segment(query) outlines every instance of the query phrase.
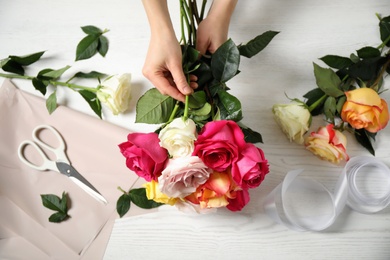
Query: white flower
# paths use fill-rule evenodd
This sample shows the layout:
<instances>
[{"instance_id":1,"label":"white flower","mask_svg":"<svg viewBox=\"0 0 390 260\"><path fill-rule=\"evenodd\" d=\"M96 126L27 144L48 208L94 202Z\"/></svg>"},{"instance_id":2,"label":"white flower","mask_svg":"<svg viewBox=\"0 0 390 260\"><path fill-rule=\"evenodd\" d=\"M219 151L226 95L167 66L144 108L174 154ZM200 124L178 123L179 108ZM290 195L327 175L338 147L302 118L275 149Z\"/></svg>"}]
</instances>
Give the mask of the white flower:
<instances>
[{"instance_id":1,"label":"white flower","mask_svg":"<svg viewBox=\"0 0 390 260\"><path fill-rule=\"evenodd\" d=\"M168 150L169 153L172 158L176 158L186 156L190 156L194 149L194 142L196 139L196 126L194 122L190 119L185 120L182 118L176 118L164 128L160 131L159 136L160 142L160 146Z\"/></svg>"},{"instance_id":2,"label":"white flower","mask_svg":"<svg viewBox=\"0 0 390 260\"><path fill-rule=\"evenodd\" d=\"M101 87L97 92L97 98L111 110L114 115L125 112L129 108L129 104L131 99L131 74L126 73L121 75L115 75L108 78L102 82Z\"/></svg>"},{"instance_id":3,"label":"white flower","mask_svg":"<svg viewBox=\"0 0 390 260\"><path fill-rule=\"evenodd\" d=\"M274 105L272 109L274 116L275 120L290 140L300 144L302 144L304 140L303 136L308 130L311 123L311 115L309 111L302 103L293 102L289 104L278 104Z\"/></svg>"},{"instance_id":4,"label":"white flower","mask_svg":"<svg viewBox=\"0 0 390 260\"><path fill-rule=\"evenodd\" d=\"M196 191L198 186L205 183L208 179L212 170L207 167L198 156L189 156L187 157L182 157L175 159L170 159L158 180L160 191L170 197L177 198L183 198L187 196Z\"/></svg>"}]
</instances>

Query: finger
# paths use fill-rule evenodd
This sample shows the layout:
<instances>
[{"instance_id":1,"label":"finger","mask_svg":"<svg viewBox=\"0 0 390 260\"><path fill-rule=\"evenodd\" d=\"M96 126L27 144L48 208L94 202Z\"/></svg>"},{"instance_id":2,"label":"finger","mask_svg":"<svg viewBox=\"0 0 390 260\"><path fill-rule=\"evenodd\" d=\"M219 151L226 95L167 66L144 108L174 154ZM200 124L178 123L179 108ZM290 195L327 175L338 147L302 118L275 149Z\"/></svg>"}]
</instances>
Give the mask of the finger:
<instances>
[{"instance_id":1,"label":"finger","mask_svg":"<svg viewBox=\"0 0 390 260\"><path fill-rule=\"evenodd\" d=\"M190 88L188 84L185 76L183 72L183 70L181 66L175 66L170 70L175 84L178 90L184 95L188 95L192 94L193 90Z\"/></svg>"},{"instance_id":2,"label":"finger","mask_svg":"<svg viewBox=\"0 0 390 260\"><path fill-rule=\"evenodd\" d=\"M185 102L185 96L172 84L170 84L169 80L162 75L158 76L157 75L154 77L149 79L154 86L158 89L160 93L164 95L168 95L177 100L182 101L180 102Z\"/></svg>"}]
</instances>

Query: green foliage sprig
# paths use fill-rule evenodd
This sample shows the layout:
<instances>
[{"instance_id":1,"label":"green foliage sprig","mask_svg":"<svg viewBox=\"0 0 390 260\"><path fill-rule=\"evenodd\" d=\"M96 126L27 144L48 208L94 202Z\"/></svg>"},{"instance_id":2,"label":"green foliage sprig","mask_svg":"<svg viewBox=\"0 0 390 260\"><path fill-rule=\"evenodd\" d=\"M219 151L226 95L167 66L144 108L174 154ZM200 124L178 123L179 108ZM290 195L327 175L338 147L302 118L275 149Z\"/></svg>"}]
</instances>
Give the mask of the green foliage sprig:
<instances>
[{"instance_id":1,"label":"green foliage sprig","mask_svg":"<svg viewBox=\"0 0 390 260\"><path fill-rule=\"evenodd\" d=\"M45 96L49 86L53 86L54 90L46 100L46 106L49 113L53 113L57 107L57 87L67 87L79 93L89 105L96 115L102 118L102 108L101 103L96 94L100 87L100 81L108 76L103 73L95 71L85 72L75 72L73 76L65 80L62 79L63 74L72 67L68 65L58 69L46 68L39 71L36 76L25 75L25 68L40 60L40 59L46 51L42 51L22 56L10 55L6 58L0 60L0 68L4 71L10 73L0 73L0 77L9 78L14 78L30 80L35 89ZM104 57L108 50L108 40L103 34L109 31L107 29L103 31L92 25L81 27L84 32L89 34L78 43L76 54L76 60L87 59L99 52ZM97 87L92 87L82 86L73 82L76 78L93 79L97 79Z\"/></svg>"},{"instance_id":2,"label":"green foliage sprig","mask_svg":"<svg viewBox=\"0 0 390 260\"><path fill-rule=\"evenodd\" d=\"M133 203L137 206L144 209L149 209L158 207L165 204L155 202L155 201L147 199L146 192L145 188L138 188L130 189L129 192L124 191L122 188L118 187L119 190L123 192L123 196L122 194L117 201L116 208L117 212L121 218L122 217L129 211L129 210L131 206L131 203Z\"/></svg>"},{"instance_id":3,"label":"green foliage sprig","mask_svg":"<svg viewBox=\"0 0 390 260\"><path fill-rule=\"evenodd\" d=\"M390 16L382 18L377 14L379 21L379 32L382 43L378 47L366 46L359 49L348 57L333 55L327 55L319 59L331 68L324 68L314 63L314 73L316 80L317 88L311 90L304 95L306 99L306 103L313 116L321 114L325 115L327 121L334 124L340 129L344 128L343 123L337 125L336 119L340 117L342 108L346 99L344 92L352 90L361 87L373 88L378 93L384 92L383 85L384 79L390 72ZM356 129L348 128L353 131L357 141L371 153L375 154L372 142L375 141L376 133L371 133L363 129Z\"/></svg>"},{"instance_id":4,"label":"green foliage sprig","mask_svg":"<svg viewBox=\"0 0 390 260\"><path fill-rule=\"evenodd\" d=\"M69 218L68 211L68 200L67 195L64 191L61 198L56 195L50 194L41 194L41 199L44 207L56 211L56 213L52 214L49 218L50 223L51 222L58 223L63 221Z\"/></svg>"},{"instance_id":5,"label":"green foliage sprig","mask_svg":"<svg viewBox=\"0 0 390 260\"><path fill-rule=\"evenodd\" d=\"M207 1L203 1L199 13L196 0L180 0L181 20L181 37L180 41L182 48L182 65L184 73L189 81L190 74L196 75L198 79L197 82L199 86L192 95L187 97L187 101L184 105L170 97L162 95L155 89L150 89L138 100L136 108L136 122L141 123L156 124L169 123L172 119L182 116L191 118L200 128L209 121L216 120L231 120L238 122L243 118L241 102L234 96L228 92L229 88L226 83L238 74L241 57L251 58L263 50L278 33L274 31L268 31L256 37L245 44L236 45L231 38L223 44L212 54L201 56L195 45L197 28L199 24L203 19L205 7ZM246 141L255 143L262 142L261 134L239 123L245 134Z\"/></svg>"}]
</instances>

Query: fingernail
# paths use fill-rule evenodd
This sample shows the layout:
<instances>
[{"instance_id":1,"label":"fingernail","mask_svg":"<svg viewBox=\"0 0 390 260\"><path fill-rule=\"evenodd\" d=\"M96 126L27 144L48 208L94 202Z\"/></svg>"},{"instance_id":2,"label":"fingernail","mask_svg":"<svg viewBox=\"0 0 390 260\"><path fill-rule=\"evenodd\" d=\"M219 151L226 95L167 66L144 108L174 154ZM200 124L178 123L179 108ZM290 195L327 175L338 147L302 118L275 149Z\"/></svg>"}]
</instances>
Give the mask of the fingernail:
<instances>
[{"instance_id":1,"label":"fingernail","mask_svg":"<svg viewBox=\"0 0 390 260\"><path fill-rule=\"evenodd\" d=\"M192 89L190 87L186 86L183 90L184 94L188 94L192 93Z\"/></svg>"}]
</instances>

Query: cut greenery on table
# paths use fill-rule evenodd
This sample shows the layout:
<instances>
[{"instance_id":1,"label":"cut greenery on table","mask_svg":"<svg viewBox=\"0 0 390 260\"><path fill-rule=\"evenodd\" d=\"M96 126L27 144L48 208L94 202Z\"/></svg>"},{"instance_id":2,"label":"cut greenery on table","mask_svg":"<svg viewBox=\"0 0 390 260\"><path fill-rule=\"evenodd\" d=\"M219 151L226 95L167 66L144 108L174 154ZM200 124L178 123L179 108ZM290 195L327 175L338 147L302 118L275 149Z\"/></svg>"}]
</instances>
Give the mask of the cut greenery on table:
<instances>
[{"instance_id":1,"label":"cut greenery on table","mask_svg":"<svg viewBox=\"0 0 390 260\"><path fill-rule=\"evenodd\" d=\"M41 198L42 200L43 206L56 212L49 217L49 221L51 222L58 223L63 221L69 218L68 211L68 199L67 194L63 191L61 199L59 196L52 194L41 194Z\"/></svg>"},{"instance_id":2,"label":"cut greenery on table","mask_svg":"<svg viewBox=\"0 0 390 260\"><path fill-rule=\"evenodd\" d=\"M0 73L0 77L24 79L31 81L35 89L45 96L49 86L54 86L54 91L48 97L46 101L46 106L49 113L53 113L57 107L57 87L61 86L69 88L80 94L86 101L97 116L102 117L102 111L101 103L96 94L101 86L101 80L108 76L103 73L95 71L87 72L76 72L68 79L62 79L63 74L72 67L68 65L57 69L46 68L39 71L37 75L31 76L25 74L25 68L30 65L37 62L46 51L42 51L22 56L10 55L6 58L0 60L0 68L4 71L10 73ZM108 30L102 30L95 26L89 25L80 28L88 35L78 43L76 53L76 61L87 59L93 56L97 53L104 57L108 51L109 43L108 39L104 35ZM73 82L76 78L93 79L97 80L97 87L89 87L79 85Z\"/></svg>"}]
</instances>

